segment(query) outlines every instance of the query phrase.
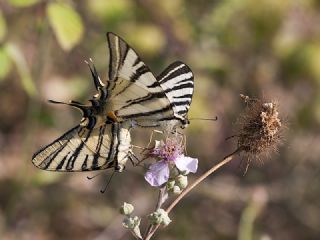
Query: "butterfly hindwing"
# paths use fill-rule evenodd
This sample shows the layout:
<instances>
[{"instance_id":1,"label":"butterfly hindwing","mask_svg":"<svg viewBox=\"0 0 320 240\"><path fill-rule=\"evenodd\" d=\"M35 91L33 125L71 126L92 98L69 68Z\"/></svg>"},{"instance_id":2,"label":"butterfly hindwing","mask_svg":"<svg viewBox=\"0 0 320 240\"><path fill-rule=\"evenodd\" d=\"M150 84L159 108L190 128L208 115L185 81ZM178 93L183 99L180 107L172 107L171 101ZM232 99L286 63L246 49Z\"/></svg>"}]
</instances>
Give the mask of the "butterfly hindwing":
<instances>
[{"instance_id":1,"label":"butterfly hindwing","mask_svg":"<svg viewBox=\"0 0 320 240\"><path fill-rule=\"evenodd\" d=\"M174 115L179 118L185 118L190 107L192 99L194 88L194 79L192 71L187 65L180 61L176 61L168 66L157 78L159 83L170 102L173 108Z\"/></svg>"},{"instance_id":2,"label":"butterfly hindwing","mask_svg":"<svg viewBox=\"0 0 320 240\"><path fill-rule=\"evenodd\" d=\"M120 168L124 165L127 160L131 145L130 144L130 135L127 129L120 126L121 125L116 123L114 124L105 124L97 128L89 129L83 127L79 125L69 131L42 149L34 155L32 161L34 165L44 170L61 171L82 171L97 170L120 166Z\"/></svg>"}]
</instances>

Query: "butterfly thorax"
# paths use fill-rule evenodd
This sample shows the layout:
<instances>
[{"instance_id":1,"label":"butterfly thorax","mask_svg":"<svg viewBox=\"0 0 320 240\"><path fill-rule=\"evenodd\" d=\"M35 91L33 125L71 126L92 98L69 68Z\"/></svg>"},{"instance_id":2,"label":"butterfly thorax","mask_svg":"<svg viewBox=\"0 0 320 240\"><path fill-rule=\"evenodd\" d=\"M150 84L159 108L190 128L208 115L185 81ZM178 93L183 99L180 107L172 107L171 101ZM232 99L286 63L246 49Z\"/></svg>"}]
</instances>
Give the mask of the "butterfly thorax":
<instances>
[{"instance_id":1,"label":"butterfly thorax","mask_svg":"<svg viewBox=\"0 0 320 240\"><path fill-rule=\"evenodd\" d=\"M111 105L107 103L109 102L94 99L90 99L91 105L82 106L83 117L81 121L81 126L85 127L88 129L98 128L103 125L107 123L119 122L117 118L112 110L113 109Z\"/></svg>"}]
</instances>

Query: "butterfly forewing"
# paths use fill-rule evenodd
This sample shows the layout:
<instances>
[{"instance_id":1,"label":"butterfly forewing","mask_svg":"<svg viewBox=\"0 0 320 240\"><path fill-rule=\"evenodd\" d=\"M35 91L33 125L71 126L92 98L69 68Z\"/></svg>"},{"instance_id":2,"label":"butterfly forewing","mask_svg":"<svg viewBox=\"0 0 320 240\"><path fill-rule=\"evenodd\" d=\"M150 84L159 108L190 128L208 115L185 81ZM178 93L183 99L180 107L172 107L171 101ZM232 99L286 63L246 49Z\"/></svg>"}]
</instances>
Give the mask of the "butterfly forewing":
<instances>
[{"instance_id":1,"label":"butterfly forewing","mask_svg":"<svg viewBox=\"0 0 320 240\"><path fill-rule=\"evenodd\" d=\"M146 65L129 45L119 37L112 33L107 33L110 54L109 73L109 82L107 85L108 90L110 93L110 102L113 103L115 113L121 122L128 119L135 120L139 123L152 121L153 126L155 123L163 118L167 118L174 115L172 107L170 102L159 83Z\"/></svg>"},{"instance_id":2,"label":"butterfly forewing","mask_svg":"<svg viewBox=\"0 0 320 240\"><path fill-rule=\"evenodd\" d=\"M32 160L34 165L44 170L61 171L83 171L104 169L121 165L120 168L124 165L128 158L128 155L130 151L130 135L127 129L120 126L120 124L114 123L116 124L105 124L97 128L89 129L79 126L76 127L70 130L34 155Z\"/></svg>"}]
</instances>

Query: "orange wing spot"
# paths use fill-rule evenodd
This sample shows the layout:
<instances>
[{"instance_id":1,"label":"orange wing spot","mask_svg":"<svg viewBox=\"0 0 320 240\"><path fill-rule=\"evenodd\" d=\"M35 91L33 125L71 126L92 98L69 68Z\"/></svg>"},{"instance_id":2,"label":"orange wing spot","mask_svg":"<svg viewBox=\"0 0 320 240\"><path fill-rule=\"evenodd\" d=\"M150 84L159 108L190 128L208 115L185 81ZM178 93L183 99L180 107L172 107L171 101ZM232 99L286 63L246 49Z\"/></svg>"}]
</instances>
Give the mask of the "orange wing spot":
<instances>
[{"instance_id":1,"label":"orange wing spot","mask_svg":"<svg viewBox=\"0 0 320 240\"><path fill-rule=\"evenodd\" d=\"M118 122L119 122L115 114L113 114L115 113L111 111L107 113L107 116L113 120L113 121Z\"/></svg>"}]
</instances>

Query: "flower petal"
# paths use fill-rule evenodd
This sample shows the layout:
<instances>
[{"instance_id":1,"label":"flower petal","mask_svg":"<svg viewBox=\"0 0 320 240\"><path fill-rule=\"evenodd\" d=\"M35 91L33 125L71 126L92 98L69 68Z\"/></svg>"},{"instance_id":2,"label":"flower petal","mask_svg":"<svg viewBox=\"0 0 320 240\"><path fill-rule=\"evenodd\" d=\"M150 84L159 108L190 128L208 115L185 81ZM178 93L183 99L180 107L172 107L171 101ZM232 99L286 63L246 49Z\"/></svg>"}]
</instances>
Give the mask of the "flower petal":
<instances>
[{"instance_id":1,"label":"flower petal","mask_svg":"<svg viewBox=\"0 0 320 240\"><path fill-rule=\"evenodd\" d=\"M194 173L197 171L198 165L198 159L189 157L182 155L180 155L180 156L176 158L175 163L176 167L181 171L188 171Z\"/></svg>"},{"instance_id":2,"label":"flower petal","mask_svg":"<svg viewBox=\"0 0 320 240\"><path fill-rule=\"evenodd\" d=\"M153 148L160 148L163 144L163 142L161 141L155 140L155 147Z\"/></svg>"},{"instance_id":3,"label":"flower petal","mask_svg":"<svg viewBox=\"0 0 320 240\"><path fill-rule=\"evenodd\" d=\"M145 174L145 180L152 186L158 187L167 182L169 178L169 168L168 164L164 161L158 161L150 166L148 171Z\"/></svg>"}]
</instances>

